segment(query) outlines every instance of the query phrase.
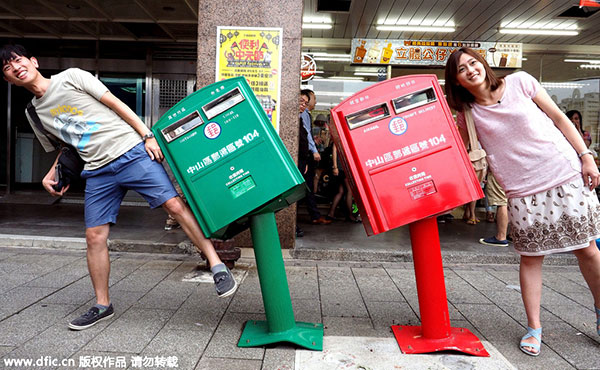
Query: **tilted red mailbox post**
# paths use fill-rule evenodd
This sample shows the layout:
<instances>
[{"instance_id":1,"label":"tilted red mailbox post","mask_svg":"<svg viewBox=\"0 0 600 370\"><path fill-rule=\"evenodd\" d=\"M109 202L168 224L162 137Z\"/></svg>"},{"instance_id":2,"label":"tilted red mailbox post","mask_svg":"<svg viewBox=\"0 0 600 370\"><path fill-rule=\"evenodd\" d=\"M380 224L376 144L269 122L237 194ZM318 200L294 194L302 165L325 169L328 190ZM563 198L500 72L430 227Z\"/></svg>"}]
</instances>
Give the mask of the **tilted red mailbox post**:
<instances>
[{"instance_id":1,"label":"tilted red mailbox post","mask_svg":"<svg viewBox=\"0 0 600 370\"><path fill-rule=\"evenodd\" d=\"M478 338L467 329L450 327L438 230L435 215L484 197L442 91L435 75L408 75L380 82L353 95L331 110L333 123L332 132L355 195L367 234L374 235L409 223L422 326L391 326L403 353L424 353L445 350L455 350L479 356L489 356Z\"/></svg>"}]
</instances>

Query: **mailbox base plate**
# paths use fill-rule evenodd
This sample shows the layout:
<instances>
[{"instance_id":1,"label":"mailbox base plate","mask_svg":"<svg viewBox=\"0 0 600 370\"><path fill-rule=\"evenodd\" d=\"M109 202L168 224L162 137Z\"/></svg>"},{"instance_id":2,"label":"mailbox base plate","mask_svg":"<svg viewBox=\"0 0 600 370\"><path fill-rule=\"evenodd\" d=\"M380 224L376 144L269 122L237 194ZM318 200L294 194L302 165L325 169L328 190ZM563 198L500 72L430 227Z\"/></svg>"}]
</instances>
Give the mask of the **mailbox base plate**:
<instances>
[{"instance_id":1,"label":"mailbox base plate","mask_svg":"<svg viewBox=\"0 0 600 370\"><path fill-rule=\"evenodd\" d=\"M450 328L450 335L445 338L436 339L426 338L422 336L421 326L407 326L393 325L392 329L400 348L403 353L408 354L430 353L434 352L452 350L483 357L489 357L489 353L485 349L483 345L477 337L469 330L465 328Z\"/></svg>"},{"instance_id":2,"label":"mailbox base plate","mask_svg":"<svg viewBox=\"0 0 600 370\"><path fill-rule=\"evenodd\" d=\"M256 347L279 342L287 342L292 343L310 350L315 350L322 351L323 347L323 325L319 323L295 322L295 326L287 330L279 332L269 332L268 321L256 321L252 320L246 322L245 327L238 343L238 347Z\"/></svg>"}]
</instances>

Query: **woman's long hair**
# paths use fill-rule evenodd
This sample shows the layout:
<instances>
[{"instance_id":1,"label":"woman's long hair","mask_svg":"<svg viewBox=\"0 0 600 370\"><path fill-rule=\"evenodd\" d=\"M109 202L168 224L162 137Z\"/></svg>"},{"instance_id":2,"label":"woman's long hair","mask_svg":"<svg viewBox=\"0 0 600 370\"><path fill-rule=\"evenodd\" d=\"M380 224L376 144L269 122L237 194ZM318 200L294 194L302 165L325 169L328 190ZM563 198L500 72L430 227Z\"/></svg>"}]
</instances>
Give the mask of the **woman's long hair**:
<instances>
[{"instance_id":1,"label":"woman's long hair","mask_svg":"<svg viewBox=\"0 0 600 370\"><path fill-rule=\"evenodd\" d=\"M578 115L579 117L579 126L576 126L581 135L583 136L583 129L582 114L577 110L571 110L567 112L566 111L566 115L572 122L572 119L574 115Z\"/></svg>"},{"instance_id":2,"label":"woman's long hair","mask_svg":"<svg viewBox=\"0 0 600 370\"><path fill-rule=\"evenodd\" d=\"M448 59L445 69L445 89L447 100L450 106L457 111L462 111L465 105L470 106L475 101L475 97L465 88L459 85L457 78L459 61L463 54L467 54L473 57L483 65L486 73L485 80L491 91L495 91L501 84L501 78L498 78L481 54L469 48L460 48L452 53Z\"/></svg>"}]
</instances>

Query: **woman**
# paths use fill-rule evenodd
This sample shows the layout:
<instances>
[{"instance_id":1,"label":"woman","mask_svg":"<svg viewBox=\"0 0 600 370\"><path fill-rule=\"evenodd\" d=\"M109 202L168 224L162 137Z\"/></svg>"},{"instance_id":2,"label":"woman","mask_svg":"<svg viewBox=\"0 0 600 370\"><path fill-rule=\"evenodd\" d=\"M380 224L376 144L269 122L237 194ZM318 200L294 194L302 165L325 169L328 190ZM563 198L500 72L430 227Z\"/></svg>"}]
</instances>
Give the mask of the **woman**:
<instances>
[{"instance_id":1,"label":"woman","mask_svg":"<svg viewBox=\"0 0 600 370\"><path fill-rule=\"evenodd\" d=\"M567 112L566 111L566 115L576 127L579 133L582 137L587 147L591 146L591 136L589 132L583 130L583 126L582 117L581 113L577 110L571 110Z\"/></svg>"},{"instance_id":2,"label":"woman","mask_svg":"<svg viewBox=\"0 0 600 370\"><path fill-rule=\"evenodd\" d=\"M464 205L463 221L470 225L475 225L481 221L476 217L476 211L475 213L476 205L476 201L472 201Z\"/></svg>"},{"instance_id":3,"label":"woman","mask_svg":"<svg viewBox=\"0 0 600 370\"><path fill-rule=\"evenodd\" d=\"M591 151L597 166L600 166L600 161L598 157L598 153L592 148L590 146L592 142L591 134L587 131L583 130L583 124L582 117L581 113L577 110L571 110L565 113L577 129L579 133L582 137L586 145ZM597 191L598 193L598 188Z\"/></svg>"},{"instance_id":4,"label":"woman","mask_svg":"<svg viewBox=\"0 0 600 370\"><path fill-rule=\"evenodd\" d=\"M540 309L542 285L542 266L544 255L572 250L578 260L580 269L593 295L595 306L597 331L600 336L600 252L593 243L600 235L600 206L597 198L591 190L600 183L600 175L591 155L577 130L533 77L523 71L498 79L485 60L475 51L462 47L450 56L445 69L445 86L449 105L458 111L457 122L463 140L468 139L464 115L465 108L471 110L480 143L487 153L489 166L507 195L510 228L516 252L520 254L520 285L528 323L527 332L518 346L528 355L537 356L540 352L542 329L540 321Z\"/></svg>"},{"instance_id":5,"label":"woman","mask_svg":"<svg viewBox=\"0 0 600 370\"><path fill-rule=\"evenodd\" d=\"M333 142L331 143L332 157L332 180L335 192L337 191L332 200L332 204L326 217L332 221L334 218L335 212L339 203L345 195L346 217L346 221L357 223L361 223L362 221L358 215L355 216L353 212L353 196L349 181L344 172L339 169L341 163L340 162L337 155L337 149Z\"/></svg>"}]
</instances>

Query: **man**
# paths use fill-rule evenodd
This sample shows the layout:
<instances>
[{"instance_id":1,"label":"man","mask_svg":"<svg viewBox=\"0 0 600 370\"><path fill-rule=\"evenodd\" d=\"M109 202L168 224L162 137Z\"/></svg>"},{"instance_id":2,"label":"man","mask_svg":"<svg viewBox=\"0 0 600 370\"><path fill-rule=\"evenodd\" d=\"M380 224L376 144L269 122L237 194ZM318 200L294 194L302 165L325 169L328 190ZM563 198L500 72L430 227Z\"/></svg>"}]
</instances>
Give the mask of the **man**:
<instances>
[{"instance_id":1,"label":"man","mask_svg":"<svg viewBox=\"0 0 600 370\"><path fill-rule=\"evenodd\" d=\"M310 113L316 104L316 98L313 91L306 89L301 91L301 100L306 106L305 110L301 110L300 117L300 126L299 139L300 145L298 165L301 172L309 188L306 198L307 208L310 216L312 224L328 224L332 222L321 215L317 207L313 189L316 165L321 158L314 141L312 134L312 119ZM303 141L306 136L307 142ZM307 150L303 147L307 145Z\"/></svg>"},{"instance_id":2,"label":"man","mask_svg":"<svg viewBox=\"0 0 600 370\"><path fill-rule=\"evenodd\" d=\"M481 238L479 242L485 245L505 247L509 244L507 236L508 223L507 200L505 193L494 177L492 172L488 172L486 186L486 196L488 200L488 206L497 206L496 215L496 221L497 231L496 235L486 238Z\"/></svg>"},{"instance_id":3,"label":"man","mask_svg":"<svg viewBox=\"0 0 600 370\"><path fill-rule=\"evenodd\" d=\"M11 84L23 87L35 95L32 103L44 129L59 140L76 148L78 153L86 163L81 177L86 179L85 204L85 215L88 268L95 293L97 302L87 313L69 323L69 329L82 330L114 315L108 288L110 265L107 241L111 224L115 224L122 199L128 190L135 190L145 198L152 208L161 206L178 221L192 242L206 255L212 271L218 296L225 297L234 293L238 286L230 272L218 257L210 240L206 239L190 210L178 196L160 163L164 157L152 133L131 109L117 98L97 79L89 73L76 68L68 69L47 79L38 71L39 65L37 59L29 54L25 48L19 45L5 45L0 50L4 79ZM70 186L63 187L59 192L52 187L59 182L55 180L55 167L61 154L61 150L42 182L43 187L53 196L62 196ZM56 149L45 134L38 130L32 116L26 114L34 132L46 151L50 152Z\"/></svg>"},{"instance_id":4,"label":"man","mask_svg":"<svg viewBox=\"0 0 600 370\"><path fill-rule=\"evenodd\" d=\"M308 147L308 135L305 135L306 131L303 125L301 116L307 106L308 102L310 99L301 94L299 102L299 133L298 138L299 138L298 161L298 167L303 176L307 168L306 159L310 154ZM296 229L295 231L296 237L304 237L304 232L298 225L296 222Z\"/></svg>"}]
</instances>

